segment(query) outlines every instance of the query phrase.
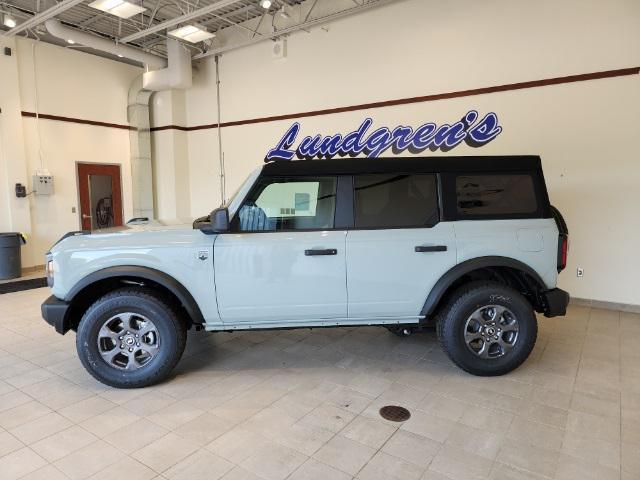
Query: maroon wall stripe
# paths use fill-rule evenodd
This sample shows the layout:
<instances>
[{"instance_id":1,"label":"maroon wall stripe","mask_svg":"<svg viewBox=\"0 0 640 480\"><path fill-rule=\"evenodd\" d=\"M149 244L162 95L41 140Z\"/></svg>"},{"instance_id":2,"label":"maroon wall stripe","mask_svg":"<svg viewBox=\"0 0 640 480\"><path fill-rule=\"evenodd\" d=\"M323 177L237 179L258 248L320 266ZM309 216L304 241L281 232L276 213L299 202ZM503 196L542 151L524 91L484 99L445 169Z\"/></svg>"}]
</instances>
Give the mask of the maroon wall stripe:
<instances>
[{"instance_id":1,"label":"maroon wall stripe","mask_svg":"<svg viewBox=\"0 0 640 480\"><path fill-rule=\"evenodd\" d=\"M24 117L38 117L43 119L74 123L113 128L130 130L134 130L136 128L128 125L111 123L89 120L70 117L61 116L46 114L37 114L33 112L23 111L20 114Z\"/></svg>"},{"instance_id":2,"label":"maroon wall stripe","mask_svg":"<svg viewBox=\"0 0 640 480\"><path fill-rule=\"evenodd\" d=\"M575 75L523 82L466 90L391 100L318 110L257 118L227 122L193 126L168 125L150 128L152 132L167 130L192 131L222 127L226 127L295 119L385 107L473 96L494 93L570 83L640 74L640 67L627 68ZM51 120L131 130L136 128L128 125L117 124L67 117L45 114L39 114L40 118ZM23 111L21 116L28 117L36 117L36 113Z\"/></svg>"},{"instance_id":3,"label":"maroon wall stripe","mask_svg":"<svg viewBox=\"0 0 640 480\"><path fill-rule=\"evenodd\" d=\"M170 130L172 129L182 131L188 131L192 129L198 129L195 127L187 127L176 125L164 125L166 126L155 127L151 127L150 130L156 132L154 131ZM217 127L217 123L215 126Z\"/></svg>"}]
</instances>

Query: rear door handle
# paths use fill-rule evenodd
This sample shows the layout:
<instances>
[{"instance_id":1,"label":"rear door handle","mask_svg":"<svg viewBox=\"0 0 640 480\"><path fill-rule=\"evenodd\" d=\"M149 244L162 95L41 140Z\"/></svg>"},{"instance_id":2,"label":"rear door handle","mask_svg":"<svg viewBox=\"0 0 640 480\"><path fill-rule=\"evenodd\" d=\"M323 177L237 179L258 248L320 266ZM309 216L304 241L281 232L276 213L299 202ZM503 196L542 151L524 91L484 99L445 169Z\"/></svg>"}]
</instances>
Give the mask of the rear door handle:
<instances>
[{"instance_id":1,"label":"rear door handle","mask_svg":"<svg viewBox=\"0 0 640 480\"><path fill-rule=\"evenodd\" d=\"M305 256L320 256L333 255L337 255L337 249L307 249L309 250L305 250Z\"/></svg>"},{"instance_id":2,"label":"rear door handle","mask_svg":"<svg viewBox=\"0 0 640 480\"><path fill-rule=\"evenodd\" d=\"M431 245L429 246L415 246L415 252L419 253L428 252L442 252L447 251L447 246L445 245Z\"/></svg>"}]
</instances>

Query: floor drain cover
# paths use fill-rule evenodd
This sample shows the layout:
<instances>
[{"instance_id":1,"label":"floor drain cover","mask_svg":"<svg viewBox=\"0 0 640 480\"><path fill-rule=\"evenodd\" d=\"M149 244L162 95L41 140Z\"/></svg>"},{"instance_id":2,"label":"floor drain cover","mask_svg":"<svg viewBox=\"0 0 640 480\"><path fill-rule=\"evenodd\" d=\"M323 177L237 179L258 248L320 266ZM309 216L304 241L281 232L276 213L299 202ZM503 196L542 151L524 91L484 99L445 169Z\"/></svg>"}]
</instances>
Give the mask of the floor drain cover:
<instances>
[{"instance_id":1,"label":"floor drain cover","mask_svg":"<svg viewBox=\"0 0 640 480\"><path fill-rule=\"evenodd\" d=\"M385 406L380 409L379 413L382 417L387 420L397 422L401 422L405 421L409 419L411 415L409 411L406 408L398 406Z\"/></svg>"}]
</instances>

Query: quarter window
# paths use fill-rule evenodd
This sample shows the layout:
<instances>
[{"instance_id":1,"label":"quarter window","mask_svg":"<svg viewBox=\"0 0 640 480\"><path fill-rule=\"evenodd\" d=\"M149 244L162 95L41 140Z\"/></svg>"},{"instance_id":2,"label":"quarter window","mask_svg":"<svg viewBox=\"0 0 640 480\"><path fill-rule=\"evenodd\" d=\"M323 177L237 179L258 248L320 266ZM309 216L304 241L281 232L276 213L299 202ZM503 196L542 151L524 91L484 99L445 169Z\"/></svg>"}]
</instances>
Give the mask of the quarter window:
<instances>
[{"instance_id":1,"label":"quarter window","mask_svg":"<svg viewBox=\"0 0 640 480\"><path fill-rule=\"evenodd\" d=\"M433 226L438 220L438 208L436 180L434 175L377 175L362 175L354 177L355 199L355 228L383 228L422 227Z\"/></svg>"},{"instance_id":2,"label":"quarter window","mask_svg":"<svg viewBox=\"0 0 640 480\"><path fill-rule=\"evenodd\" d=\"M456 181L457 213L464 216L507 215L523 215L535 213L538 208L533 180L529 174L514 174L510 175L475 175L457 176Z\"/></svg>"},{"instance_id":3,"label":"quarter window","mask_svg":"<svg viewBox=\"0 0 640 480\"><path fill-rule=\"evenodd\" d=\"M260 180L243 204L234 220L237 231L268 231L329 229L334 227L337 177L306 177L301 179L283 178L264 178Z\"/></svg>"}]
</instances>

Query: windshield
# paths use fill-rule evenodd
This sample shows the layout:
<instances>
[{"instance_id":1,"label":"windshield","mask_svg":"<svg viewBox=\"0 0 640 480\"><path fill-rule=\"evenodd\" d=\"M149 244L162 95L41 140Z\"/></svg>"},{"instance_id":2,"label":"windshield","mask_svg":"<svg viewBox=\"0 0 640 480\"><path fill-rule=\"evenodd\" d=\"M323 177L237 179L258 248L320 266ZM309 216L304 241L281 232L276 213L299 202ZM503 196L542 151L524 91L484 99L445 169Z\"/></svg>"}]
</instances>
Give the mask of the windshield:
<instances>
[{"instance_id":1,"label":"windshield","mask_svg":"<svg viewBox=\"0 0 640 480\"><path fill-rule=\"evenodd\" d=\"M230 204L234 201L240 191L246 182L246 179L235 191L227 201L222 203L221 207L226 207L228 208Z\"/></svg>"},{"instance_id":2,"label":"windshield","mask_svg":"<svg viewBox=\"0 0 640 480\"><path fill-rule=\"evenodd\" d=\"M258 167L252 172L248 176L246 179L227 202L223 205L229 209L230 218L232 218L239 206L243 198L254 183L256 179L260 174L262 167Z\"/></svg>"}]
</instances>

